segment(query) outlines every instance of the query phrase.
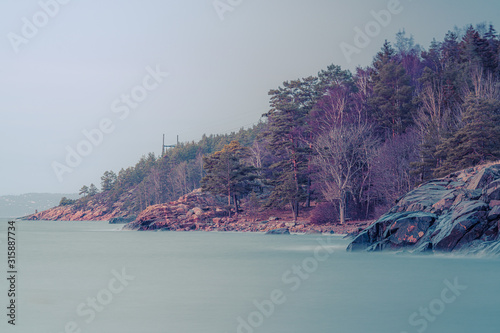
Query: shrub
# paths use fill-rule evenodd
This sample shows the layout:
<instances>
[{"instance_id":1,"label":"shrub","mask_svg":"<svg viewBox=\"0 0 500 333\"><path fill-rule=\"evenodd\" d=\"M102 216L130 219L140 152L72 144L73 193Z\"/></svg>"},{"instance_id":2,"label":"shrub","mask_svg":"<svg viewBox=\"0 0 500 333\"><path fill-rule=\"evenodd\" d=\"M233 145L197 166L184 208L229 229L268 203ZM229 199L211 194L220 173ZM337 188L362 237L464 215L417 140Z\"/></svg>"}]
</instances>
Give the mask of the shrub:
<instances>
[{"instance_id":1,"label":"shrub","mask_svg":"<svg viewBox=\"0 0 500 333\"><path fill-rule=\"evenodd\" d=\"M314 224L322 224L332 222L338 222L338 217L339 215L338 208L333 205L334 204L327 202L318 204L311 213L310 222Z\"/></svg>"},{"instance_id":2,"label":"shrub","mask_svg":"<svg viewBox=\"0 0 500 333\"><path fill-rule=\"evenodd\" d=\"M65 206L74 204L77 201L75 200L69 199L65 197L61 197L63 198L60 201L59 206Z\"/></svg>"}]
</instances>

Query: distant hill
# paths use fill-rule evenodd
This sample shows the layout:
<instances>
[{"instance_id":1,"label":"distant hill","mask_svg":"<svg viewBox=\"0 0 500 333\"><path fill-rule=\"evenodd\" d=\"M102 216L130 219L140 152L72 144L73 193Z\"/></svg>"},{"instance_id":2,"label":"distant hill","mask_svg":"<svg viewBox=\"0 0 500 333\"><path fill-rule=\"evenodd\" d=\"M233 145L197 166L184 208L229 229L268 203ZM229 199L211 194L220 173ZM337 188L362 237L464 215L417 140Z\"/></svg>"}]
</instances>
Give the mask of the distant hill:
<instances>
[{"instance_id":1,"label":"distant hill","mask_svg":"<svg viewBox=\"0 0 500 333\"><path fill-rule=\"evenodd\" d=\"M27 193L29 194L0 196L0 217L19 217L33 214L36 210L41 211L51 208L58 205L62 197L66 197L72 199L77 199L79 194L69 194L47 193Z\"/></svg>"}]
</instances>

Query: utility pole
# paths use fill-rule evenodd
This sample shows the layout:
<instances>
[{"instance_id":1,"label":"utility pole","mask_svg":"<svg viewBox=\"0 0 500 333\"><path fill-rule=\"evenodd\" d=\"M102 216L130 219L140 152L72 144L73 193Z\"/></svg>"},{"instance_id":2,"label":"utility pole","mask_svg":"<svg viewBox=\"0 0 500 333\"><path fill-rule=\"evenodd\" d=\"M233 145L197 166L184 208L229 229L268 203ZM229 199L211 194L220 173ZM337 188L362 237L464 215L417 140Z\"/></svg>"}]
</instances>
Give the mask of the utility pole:
<instances>
[{"instance_id":1,"label":"utility pole","mask_svg":"<svg viewBox=\"0 0 500 333\"><path fill-rule=\"evenodd\" d=\"M163 134L163 138L162 151L162 156L161 154L162 158L164 156L166 151L165 148L173 148L177 146L178 144L179 146L179 135L177 135L177 141L175 145L165 145L165 134Z\"/></svg>"}]
</instances>

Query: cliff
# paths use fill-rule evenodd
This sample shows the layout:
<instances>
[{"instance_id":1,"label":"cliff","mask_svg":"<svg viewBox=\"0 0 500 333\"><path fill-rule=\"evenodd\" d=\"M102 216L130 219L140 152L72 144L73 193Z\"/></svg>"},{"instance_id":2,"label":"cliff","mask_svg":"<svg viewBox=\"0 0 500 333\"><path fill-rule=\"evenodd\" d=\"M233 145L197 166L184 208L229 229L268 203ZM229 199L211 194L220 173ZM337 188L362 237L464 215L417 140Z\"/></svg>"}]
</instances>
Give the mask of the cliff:
<instances>
[{"instance_id":1,"label":"cliff","mask_svg":"<svg viewBox=\"0 0 500 333\"><path fill-rule=\"evenodd\" d=\"M351 243L347 249L351 251L362 250L372 251L405 249L416 252L424 252L428 251L439 252L463 251L469 253L486 252L500 255L500 163L491 163L453 173L443 178L433 180L423 184L400 199L397 204L373 224L360 233Z\"/></svg>"}]
</instances>

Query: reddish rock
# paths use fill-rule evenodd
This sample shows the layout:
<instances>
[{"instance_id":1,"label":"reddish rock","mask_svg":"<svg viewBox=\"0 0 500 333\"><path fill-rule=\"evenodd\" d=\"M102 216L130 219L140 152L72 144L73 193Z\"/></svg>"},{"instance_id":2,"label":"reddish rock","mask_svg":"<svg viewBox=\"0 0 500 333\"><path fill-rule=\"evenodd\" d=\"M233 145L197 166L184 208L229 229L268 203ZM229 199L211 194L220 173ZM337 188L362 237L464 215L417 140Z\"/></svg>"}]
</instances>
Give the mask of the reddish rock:
<instances>
[{"instance_id":1,"label":"reddish rock","mask_svg":"<svg viewBox=\"0 0 500 333\"><path fill-rule=\"evenodd\" d=\"M500 206L500 200L491 200L489 203L490 208L492 208L496 206Z\"/></svg>"}]
</instances>

